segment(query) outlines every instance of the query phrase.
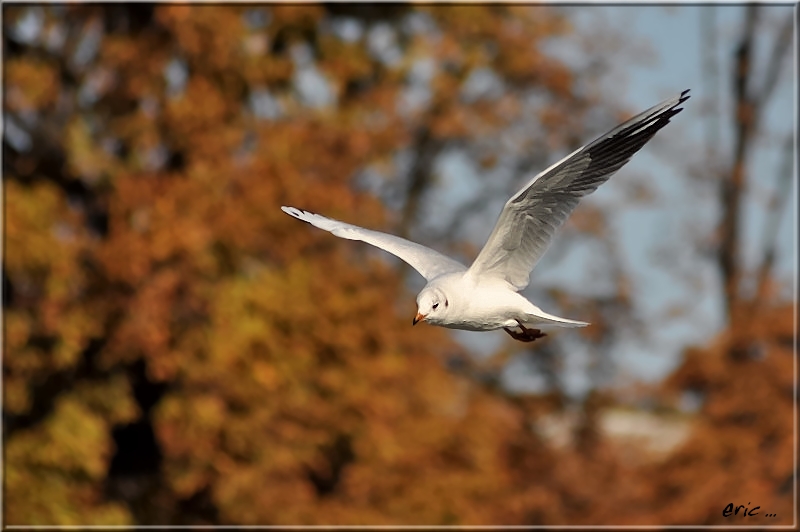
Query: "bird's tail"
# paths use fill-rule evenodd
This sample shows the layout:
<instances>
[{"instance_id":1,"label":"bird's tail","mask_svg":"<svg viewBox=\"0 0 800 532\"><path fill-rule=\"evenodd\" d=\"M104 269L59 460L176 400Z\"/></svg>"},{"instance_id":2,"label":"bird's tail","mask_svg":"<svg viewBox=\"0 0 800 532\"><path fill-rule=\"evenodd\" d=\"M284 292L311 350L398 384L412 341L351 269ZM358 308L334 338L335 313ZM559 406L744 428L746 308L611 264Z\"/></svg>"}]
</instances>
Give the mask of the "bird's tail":
<instances>
[{"instance_id":1,"label":"bird's tail","mask_svg":"<svg viewBox=\"0 0 800 532\"><path fill-rule=\"evenodd\" d=\"M584 327L590 324L586 322L578 321L556 316L543 311L536 306L535 309L530 312L526 313L526 319L523 325L535 325L546 324L572 328L579 327Z\"/></svg>"}]
</instances>

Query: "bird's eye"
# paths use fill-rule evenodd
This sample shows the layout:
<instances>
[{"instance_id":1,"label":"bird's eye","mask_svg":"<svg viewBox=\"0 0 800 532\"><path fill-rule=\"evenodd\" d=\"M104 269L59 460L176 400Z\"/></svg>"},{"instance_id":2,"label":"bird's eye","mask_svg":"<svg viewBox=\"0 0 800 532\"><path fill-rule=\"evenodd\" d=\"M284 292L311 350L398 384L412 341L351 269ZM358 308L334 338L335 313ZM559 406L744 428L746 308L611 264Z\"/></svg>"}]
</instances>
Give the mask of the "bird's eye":
<instances>
[{"instance_id":1,"label":"bird's eye","mask_svg":"<svg viewBox=\"0 0 800 532\"><path fill-rule=\"evenodd\" d=\"M432 307L433 310L436 310L438 308L439 304L440 303L435 303Z\"/></svg>"},{"instance_id":2,"label":"bird's eye","mask_svg":"<svg viewBox=\"0 0 800 532\"><path fill-rule=\"evenodd\" d=\"M445 307L448 307L449 306L449 302L447 299L445 302Z\"/></svg>"}]
</instances>

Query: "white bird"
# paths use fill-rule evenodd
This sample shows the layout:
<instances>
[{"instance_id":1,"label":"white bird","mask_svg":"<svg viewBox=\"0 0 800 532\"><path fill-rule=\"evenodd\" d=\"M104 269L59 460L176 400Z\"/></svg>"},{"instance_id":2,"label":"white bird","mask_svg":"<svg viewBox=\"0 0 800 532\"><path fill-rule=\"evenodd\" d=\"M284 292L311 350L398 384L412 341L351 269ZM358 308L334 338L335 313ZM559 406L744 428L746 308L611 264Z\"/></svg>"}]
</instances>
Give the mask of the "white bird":
<instances>
[{"instance_id":1,"label":"white bird","mask_svg":"<svg viewBox=\"0 0 800 532\"><path fill-rule=\"evenodd\" d=\"M537 175L507 201L487 242L469 268L437 251L396 236L363 228L292 207L280 207L287 214L346 239L363 241L397 256L418 271L428 282L417 297L417 313L413 320L414 325L421 321L448 328L481 331L503 329L515 339L529 342L546 335L536 327L543 325L582 327L589 323L560 317L544 312L517 292L527 287L532 269L545 252L555 233L583 197L591 193L616 172L683 108L677 107L690 97L687 90L630 119L592 142L576 150Z\"/></svg>"}]
</instances>

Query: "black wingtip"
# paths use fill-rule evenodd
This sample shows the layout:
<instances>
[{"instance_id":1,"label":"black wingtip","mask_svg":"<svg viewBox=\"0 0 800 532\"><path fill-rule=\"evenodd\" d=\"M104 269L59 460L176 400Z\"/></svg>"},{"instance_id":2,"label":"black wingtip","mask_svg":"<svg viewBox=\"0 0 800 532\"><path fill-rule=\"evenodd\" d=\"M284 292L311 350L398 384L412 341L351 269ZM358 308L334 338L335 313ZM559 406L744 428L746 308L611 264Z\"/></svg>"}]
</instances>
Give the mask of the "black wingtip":
<instances>
[{"instance_id":1,"label":"black wingtip","mask_svg":"<svg viewBox=\"0 0 800 532\"><path fill-rule=\"evenodd\" d=\"M684 102L690 98L691 96L689 93L691 89L687 89L683 91L682 91L678 100L678 101L675 105L676 107Z\"/></svg>"}]
</instances>

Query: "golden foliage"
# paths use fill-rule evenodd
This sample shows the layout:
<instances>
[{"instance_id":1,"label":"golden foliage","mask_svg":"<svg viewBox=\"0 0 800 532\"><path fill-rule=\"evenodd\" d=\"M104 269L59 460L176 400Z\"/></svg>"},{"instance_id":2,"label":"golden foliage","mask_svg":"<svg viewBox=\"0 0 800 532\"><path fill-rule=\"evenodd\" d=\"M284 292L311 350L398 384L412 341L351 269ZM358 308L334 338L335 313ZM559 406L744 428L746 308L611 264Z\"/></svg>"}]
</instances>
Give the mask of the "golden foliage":
<instances>
[{"instance_id":1,"label":"golden foliage","mask_svg":"<svg viewBox=\"0 0 800 532\"><path fill-rule=\"evenodd\" d=\"M334 10L342 10L368 31L376 14L370 6L118 6L41 7L45 29L67 31L69 43L52 49L45 40L15 44L6 65L6 111L39 113L31 151L9 149L5 162L4 349L5 519L14 525L237 524L559 524L703 522L722 495L768 497L792 465L786 461L787 353L774 345L787 332L763 329L768 357L738 364L733 379L721 358L692 356L675 378L675 386L695 379L707 386L702 428L668 465L654 471L625 469L596 427L596 402L567 448L553 448L532 428L539 416L564 410L556 397L513 398L469 373L448 370L445 360L463 354L442 329L411 326L414 298L404 288L403 275L377 252L307 228L278 210L281 204L297 205L366 226L389 229L381 202L353 186L353 177L414 147L421 129L442 145L488 137L518 117L525 88L543 90L554 103L545 120L555 124L582 101L573 88L573 72L541 51L541 40L570 31L562 15L545 6L401 6L396 13L416 12L431 17L437 32L401 33L399 17L377 17L398 34L399 61L378 59L364 36L346 42L329 30ZM416 58L434 61L429 107L405 114L397 104ZM317 109L298 94L298 46L304 44L333 99ZM511 88L495 101L466 101L458 95L470 72L489 68ZM100 28L96 53L81 67L67 50L80 48L76 29ZM268 94L273 113L257 117L251 101L255 94ZM738 414L756 417L761 440L745 435L751 425L725 420ZM11 25L33 7L18 5L7 10ZM579 227L601 227L589 212ZM170 79L170 68L185 74L185 80ZM704 506L685 503L697 492ZM752 480L737 484L745 470Z\"/></svg>"}]
</instances>

